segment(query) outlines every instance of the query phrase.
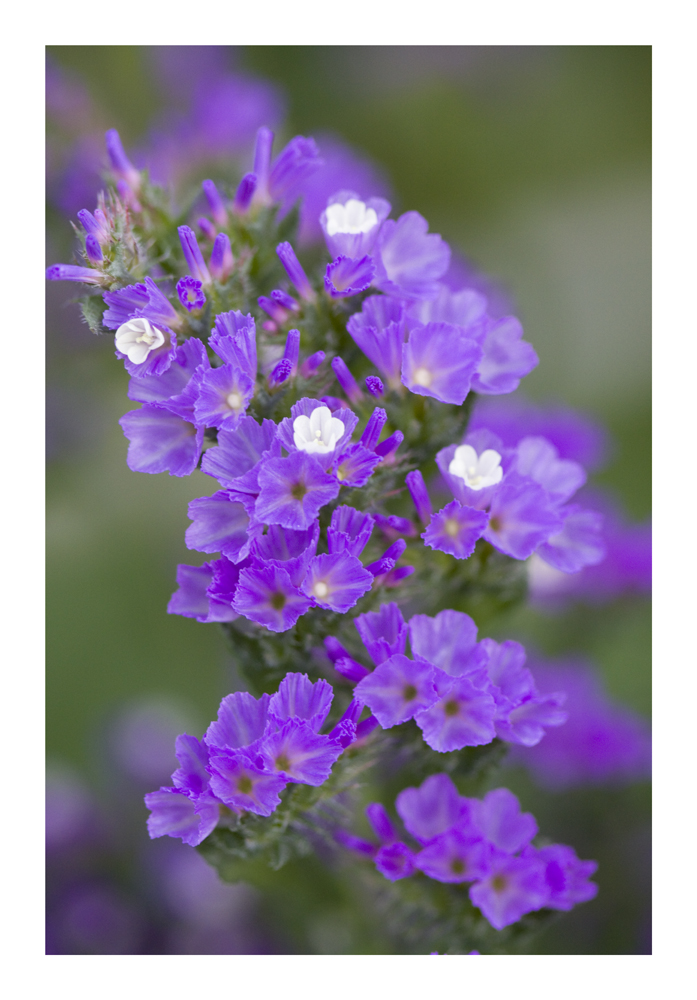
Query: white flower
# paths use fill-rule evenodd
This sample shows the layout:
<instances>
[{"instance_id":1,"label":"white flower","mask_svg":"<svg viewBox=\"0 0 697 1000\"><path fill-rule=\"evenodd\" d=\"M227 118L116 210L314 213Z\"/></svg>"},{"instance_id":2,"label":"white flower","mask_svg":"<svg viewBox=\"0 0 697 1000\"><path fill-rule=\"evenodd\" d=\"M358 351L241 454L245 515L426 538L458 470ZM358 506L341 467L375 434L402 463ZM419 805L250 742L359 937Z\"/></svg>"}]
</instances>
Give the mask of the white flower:
<instances>
[{"instance_id":1,"label":"white flower","mask_svg":"<svg viewBox=\"0 0 697 1000\"><path fill-rule=\"evenodd\" d=\"M366 234L378 224L378 217L376 211L372 208L368 208L364 202L351 198L344 204L336 203L329 205L326 210L326 230L329 237L338 234Z\"/></svg>"},{"instance_id":2,"label":"white flower","mask_svg":"<svg viewBox=\"0 0 697 1000\"><path fill-rule=\"evenodd\" d=\"M139 364L145 361L150 353L165 344L165 336L162 331L152 326L148 320L142 317L130 320L119 327L115 335L115 346L120 353L125 354L132 363Z\"/></svg>"},{"instance_id":3,"label":"white flower","mask_svg":"<svg viewBox=\"0 0 697 1000\"><path fill-rule=\"evenodd\" d=\"M499 483L503 476L503 471L500 465L501 455L492 449L486 449L479 457L473 447L469 445L461 445L456 450L448 468L449 473L464 480L466 486L474 490L480 490Z\"/></svg>"},{"instance_id":4,"label":"white flower","mask_svg":"<svg viewBox=\"0 0 697 1000\"><path fill-rule=\"evenodd\" d=\"M300 450L313 454L325 454L334 451L338 442L345 432L346 428L345 424L337 418L332 416L328 407L321 406L314 409L309 417L305 415L300 415L293 421L294 444Z\"/></svg>"}]
</instances>

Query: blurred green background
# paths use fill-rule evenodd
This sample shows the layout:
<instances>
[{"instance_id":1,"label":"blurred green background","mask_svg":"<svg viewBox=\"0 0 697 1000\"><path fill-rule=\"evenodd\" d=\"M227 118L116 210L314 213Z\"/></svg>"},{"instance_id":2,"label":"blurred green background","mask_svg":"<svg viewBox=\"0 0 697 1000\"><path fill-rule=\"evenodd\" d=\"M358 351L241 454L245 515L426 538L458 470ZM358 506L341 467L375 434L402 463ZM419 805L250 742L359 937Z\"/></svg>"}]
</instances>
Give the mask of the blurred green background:
<instances>
[{"instance_id":1,"label":"blurred green background","mask_svg":"<svg viewBox=\"0 0 697 1000\"><path fill-rule=\"evenodd\" d=\"M528 398L565 402L601 418L614 439L612 461L592 482L613 488L634 520L648 517L650 500L650 170L651 49L643 47L284 47L230 49L230 65L276 82L287 94L288 116L283 134L333 132L373 159L390 179L395 212L416 208L447 241L512 292L527 335L540 356L540 366L523 383ZM177 563L193 561L184 545L187 500L213 492L217 484L199 472L184 480L131 473L126 466L127 443L116 420L132 407L125 395L128 379L107 338L96 338L82 325L68 285L56 284L47 289L48 329L47 748L50 758L71 764L105 795L110 779L99 740L117 713L140 697L165 699L198 734L215 715L220 697L231 689L230 663L218 628L165 614ZM549 835L575 845L581 857L598 857L601 895L541 938L539 951L646 951L649 919L649 800L647 787L543 795L523 774L514 771L505 778ZM650 711L650 610L646 599L626 598L598 608L576 607L555 617L523 609L501 624L501 635L518 637L547 655L585 652L599 665L612 695L645 715ZM127 148L140 140L164 101L152 69L152 51L144 47L48 47L49 60L87 86L96 128L118 127ZM47 263L70 260L73 243L65 215L48 205Z\"/></svg>"}]
</instances>

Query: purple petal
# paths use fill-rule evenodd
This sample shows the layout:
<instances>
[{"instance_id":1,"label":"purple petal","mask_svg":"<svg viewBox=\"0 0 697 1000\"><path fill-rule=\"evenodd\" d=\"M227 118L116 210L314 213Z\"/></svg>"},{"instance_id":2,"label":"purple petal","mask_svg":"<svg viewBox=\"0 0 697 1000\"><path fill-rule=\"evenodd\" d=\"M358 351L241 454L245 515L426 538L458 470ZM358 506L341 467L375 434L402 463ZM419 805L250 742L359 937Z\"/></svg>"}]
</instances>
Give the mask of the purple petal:
<instances>
[{"instance_id":1,"label":"purple petal","mask_svg":"<svg viewBox=\"0 0 697 1000\"><path fill-rule=\"evenodd\" d=\"M259 700L246 692L234 692L221 700L218 712L217 721L211 722L204 737L206 744L210 747L234 750L245 747L262 737L266 729L270 696L264 693Z\"/></svg>"},{"instance_id":2,"label":"purple petal","mask_svg":"<svg viewBox=\"0 0 697 1000\"><path fill-rule=\"evenodd\" d=\"M218 434L218 446L207 450L204 454L201 467L203 471L217 479L225 486L230 485L253 469L267 452L272 448L276 434L277 425L271 420L265 418L260 426L252 416L244 416L239 421L234 430L221 430Z\"/></svg>"},{"instance_id":3,"label":"purple petal","mask_svg":"<svg viewBox=\"0 0 697 1000\"><path fill-rule=\"evenodd\" d=\"M409 633L412 652L452 676L458 676L468 673L473 667L471 655L477 643L477 626L471 617L465 613L452 610L444 610L434 617L423 615L414 615L409 621Z\"/></svg>"},{"instance_id":4,"label":"purple petal","mask_svg":"<svg viewBox=\"0 0 697 1000\"><path fill-rule=\"evenodd\" d=\"M319 606L340 613L344 613L354 606L361 597L370 590L373 584L373 575L365 569L358 558L345 551L337 553L317 556L310 561L305 579L302 585L303 592Z\"/></svg>"},{"instance_id":5,"label":"purple petal","mask_svg":"<svg viewBox=\"0 0 697 1000\"><path fill-rule=\"evenodd\" d=\"M305 595L294 585L288 572L279 566L271 564L265 565L257 564L244 569L241 573L233 604L234 610L245 617L262 625L275 632L286 631L294 625L300 616L306 613L312 605Z\"/></svg>"},{"instance_id":6,"label":"purple petal","mask_svg":"<svg viewBox=\"0 0 697 1000\"><path fill-rule=\"evenodd\" d=\"M239 562L249 553L250 537L248 533L250 518L242 503L232 501L226 491L218 491L210 497L203 497L190 502L187 515L194 523L186 530L185 541L188 548L208 553L221 552L234 563Z\"/></svg>"},{"instance_id":7,"label":"purple petal","mask_svg":"<svg viewBox=\"0 0 697 1000\"><path fill-rule=\"evenodd\" d=\"M340 486L337 480L323 471L319 462L305 452L295 452L286 458L270 458L263 463L258 474L260 490L254 514L260 521L298 530L306 529L313 523L322 507L338 495Z\"/></svg>"},{"instance_id":8,"label":"purple petal","mask_svg":"<svg viewBox=\"0 0 697 1000\"><path fill-rule=\"evenodd\" d=\"M538 547L562 529L563 522L553 502L542 488L532 481L512 472L506 475L491 503L489 521L483 537L501 552L517 559L527 559Z\"/></svg>"},{"instance_id":9,"label":"purple petal","mask_svg":"<svg viewBox=\"0 0 697 1000\"><path fill-rule=\"evenodd\" d=\"M377 666L394 653L404 653L406 647L407 629L406 624L396 603L382 604L377 612L370 612L357 616L354 622L365 647Z\"/></svg>"},{"instance_id":10,"label":"purple petal","mask_svg":"<svg viewBox=\"0 0 697 1000\"><path fill-rule=\"evenodd\" d=\"M421 537L427 546L450 554L459 559L466 559L473 554L477 541L482 537L490 517L486 512L462 505L456 500L454 500L433 516L430 523Z\"/></svg>"},{"instance_id":11,"label":"purple petal","mask_svg":"<svg viewBox=\"0 0 697 1000\"><path fill-rule=\"evenodd\" d=\"M582 466L576 462L560 459L556 448L546 438L527 436L518 443L515 466L519 473L534 480L541 485L556 502L562 503L570 498L586 481L586 473Z\"/></svg>"},{"instance_id":12,"label":"purple petal","mask_svg":"<svg viewBox=\"0 0 697 1000\"><path fill-rule=\"evenodd\" d=\"M375 251L378 270L375 285L388 294L415 299L434 297L438 291L438 279L447 271L450 260L450 249L438 234L428 234L428 223L418 212L411 211L402 215L397 221L387 220L383 223L377 238Z\"/></svg>"},{"instance_id":13,"label":"purple petal","mask_svg":"<svg viewBox=\"0 0 697 1000\"><path fill-rule=\"evenodd\" d=\"M445 323L431 323L411 329L408 341L403 347L403 357L400 381L414 393L434 397L442 402L461 405L469 392L473 375L482 355L482 349L475 341L469 338L461 328Z\"/></svg>"},{"instance_id":14,"label":"purple petal","mask_svg":"<svg viewBox=\"0 0 697 1000\"><path fill-rule=\"evenodd\" d=\"M183 842L191 846L197 846L210 834L216 825L219 817L219 809L217 804L203 804L199 813L195 812L195 803L184 791L174 788L162 788L145 796L145 804L152 811L147 823L149 836L153 839L164 835L181 838Z\"/></svg>"},{"instance_id":15,"label":"purple petal","mask_svg":"<svg viewBox=\"0 0 697 1000\"><path fill-rule=\"evenodd\" d=\"M491 694L477 688L468 677L452 678L441 672L435 681L438 699L432 706L417 714L415 718L416 723L422 731L425 742L433 749L440 752L448 752L461 749L466 746L478 746L490 743L496 735L494 721L496 714L496 704Z\"/></svg>"},{"instance_id":16,"label":"purple petal","mask_svg":"<svg viewBox=\"0 0 697 1000\"><path fill-rule=\"evenodd\" d=\"M375 522L374 517L349 506L343 505L333 511L330 525L327 531L328 548L330 553L346 551L355 556L360 556L370 538Z\"/></svg>"},{"instance_id":17,"label":"purple petal","mask_svg":"<svg viewBox=\"0 0 697 1000\"><path fill-rule=\"evenodd\" d=\"M524 914L545 906L550 895L545 878L545 867L539 859L511 857L507 854L496 852L492 857L488 875L481 881L474 884L468 892L472 903L479 908L493 927L499 930L520 919Z\"/></svg>"},{"instance_id":18,"label":"purple petal","mask_svg":"<svg viewBox=\"0 0 697 1000\"><path fill-rule=\"evenodd\" d=\"M383 876L391 881L395 881L412 875L415 869L415 861L417 857L412 849L402 842L398 841L380 848L375 855L375 864L377 869Z\"/></svg>"},{"instance_id":19,"label":"purple petal","mask_svg":"<svg viewBox=\"0 0 697 1000\"><path fill-rule=\"evenodd\" d=\"M287 780L282 776L268 773L254 766L242 752L219 750L212 754L210 760L210 785L215 795L227 806L237 812L247 811L263 816L270 816L280 804L279 794L287 784Z\"/></svg>"},{"instance_id":20,"label":"purple petal","mask_svg":"<svg viewBox=\"0 0 697 1000\"><path fill-rule=\"evenodd\" d=\"M327 267L324 280L325 287L331 298L339 298L350 297L366 290L370 285L376 273L376 267L372 257L367 256L357 259L345 256L339 256Z\"/></svg>"},{"instance_id":21,"label":"purple petal","mask_svg":"<svg viewBox=\"0 0 697 1000\"><path fill-rule=\"evenodd\" d=\"M445 773L430 775L419 788L411 787L405 789L397 796L395 807L408 832L422 844L426 844L458 823L468 812L467 801L460 796L451 778Z\"/></svg>"},{"instance_id":22,"label":"purple petal","mask_svg":"<svg viewBox=\"0 0 697 1000\"><path fill-rule=\"evenodd\" d=\"M481 838L468 837L456 829L443 832L420 851L415 860L415 866L429 877L442 882L457 883L474 880L487 874L490 849Z\"/></svg>"},{"instance_id":23,"label":"purple petal","mask_svg":"<svg viewBox=\"0 0 697 1000\"><path fill-rule=\"evenodd\" d=\"M129 468L134 471L155 474L167 471L172 475L180 477L190 475L197 466L203 443L203 429L155 405L145 404L140 410L130 411L120 418L119 422L129 442L127 461Z\"/></svg>"},{"instance_id":24,"label":"purple petal","mask_svg":"<svg viewBox=\"0 0 697 1000\"><path fill-rule=\"evenodd\" d=\"M269 713L280 725L292 719L306 720L313 732L318 732L328 715L333 699L333 687L326 681L322 679L312 683L306 674L288 673L280 684L279 689L272 697L269 706Z\"/></svg>"},{"instance_id":25,"label":"purple petal","mask_svg":"<svg viewBox=\"0 0 697 1000\"><path fill-rule=\"evenodd\" d=\"M565 573L575 573L586 566L599 564L606 556L606 547L602 536L603 516L595 511L586 510L576 505L570 505L561 509L560 514L564 519L562 530L552 536L538 548L537 553L546 563Z\"/></svg>"},{"instance_id":26,"label":"purple petal","mask_svg":"<svg viewBox=\"0 0 697 1000\"><path fill-rule=\"evenodd\" d=\"M531 813L521 813L519 801L514 794L504 787L488 792L482 801L474 799L472 809L472 821L485 839L504 852L514 854L527 845L538 832L537 822Z\"/></svg>"},{"instance_id":27,"label":"purple petal","mask_svg":"<svg viewBox=\"0 0 697 1000\"><path fill-rule=\"evenodd\" d=\"M500 394L511 393L517 389L521 379L538 365L539 359L531 345L522 339L523 331L519 321L513 317L505 317L496 322L488 331L482 343L483 355L471 382L473 390L481 394Z\"/></svg>"}]
</instances>

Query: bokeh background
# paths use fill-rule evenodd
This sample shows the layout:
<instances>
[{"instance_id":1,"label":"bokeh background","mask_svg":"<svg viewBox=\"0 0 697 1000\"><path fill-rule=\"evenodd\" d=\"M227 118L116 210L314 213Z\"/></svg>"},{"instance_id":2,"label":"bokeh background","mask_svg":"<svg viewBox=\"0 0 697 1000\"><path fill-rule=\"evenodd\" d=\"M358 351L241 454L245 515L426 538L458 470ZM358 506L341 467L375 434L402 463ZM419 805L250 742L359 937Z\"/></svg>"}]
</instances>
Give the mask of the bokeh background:
<instances>
[{"instance_id":1,"label":"bokeh background","mask_svg":"<svg viewBox=\"0 0 697 1000\"><path fill-rule=\"evenodd\" d=\"M168 179L238 176L249 164L259 107L283 139L297 133L314 136L323 150L347 142L372 193L388 193L396 213L412 208L509 294L542 363L522 384L528 399L566 403L587 413L607 429L606 460L591 482L612 492L631 522L646 523L650 505L650 47L87 47L47 49L47 263L70 262L74 245L69 223L80 208L94 209L106 128L116 127L135 162ZM49 761L48 950L53 952L332 953L389 951L376 928L356 917L340 880L316 866L280 877L265 890L221 885L195 852L172 840L148 841L142 793L167 782L174 765L173 736L185 730L200 735L236 679L218 627L164 614L177 563L191 561L184 543L187 501L217 488L199 471L187 479L131 473L125 463L127 443L116 420L132 406L126 397L127 377L107 337L94 337L80 319L72 285L51 282L47 289L47 577L48 587L47 746ZM645 953L650 951L650 792L647 780L589 783L559 791L542 788L529 769L513 763L493 783L511 786L548 835L599 861L599 895L547 930L534 945L540 953ZM517 638L546 659L579 656L594 664L610 697L647 719L650 712L650 608L647 594L631 593L602 604L572 603L558 610L524 607L500 623L500 635Z\"/></svg>"}]
</instances>

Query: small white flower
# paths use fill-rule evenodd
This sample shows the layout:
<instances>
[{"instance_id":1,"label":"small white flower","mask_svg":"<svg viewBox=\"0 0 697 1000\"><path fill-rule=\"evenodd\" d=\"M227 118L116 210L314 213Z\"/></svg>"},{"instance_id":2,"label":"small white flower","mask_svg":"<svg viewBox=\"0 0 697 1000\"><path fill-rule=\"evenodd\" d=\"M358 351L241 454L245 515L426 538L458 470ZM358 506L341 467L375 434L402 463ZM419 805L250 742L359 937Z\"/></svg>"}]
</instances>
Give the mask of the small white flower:
<instances>
[{"instance_id":1,"label":"small white flower","mask_svg":"<svg viewBox=\"0 0 697 1000\"><path fill-rule=\"evenodd\" d=\"M147 319L141 317L130 320L119 327L115 335L115 346L120 353L125 354L132 363L139 364L145 361L150 353L165 344L165 336L162 331L151 325Z\"/></svg>"},{"instance_id":2,"label":"small white flower","mask_svg":"<svg viewBox=\"0 0 697 1000\"><path fill-rule=\"evenodd\" d=\"M294 444L300 450L313 454L325 454L334 451L338 442L347 428L342 421L332 416L328 407L321 406L314 409L309 417L305 415L300 415L293 421Z\"/></svg>"},{"instance_id":3,"label":"small white flower","mask_svg":"<svg viewBox=\"0 0 697 1000\"><path fill-rule=\"evenodd\" d=\"M365 203L356 199L349 199L345 204L335 203L328 206L326 210L326 228L328 236L333 236L337 234L366 234L378 224L378 216L373 208L368 208Z\"/></svg>"},{"instance_id":4,"label":"small white flower","mask_svg":"<svg viewBox=\"0 0 697 1000\"><path fill-rule=\"evenodd\" d=\"M479 457L472 445L461 445L456 450L448 468L449 473L464 480L466 486L474 490L480 490L499 483L503 476L503 471L500 465L501 455L493 449L486 449Z\"/></svg>"}]
</instances>

